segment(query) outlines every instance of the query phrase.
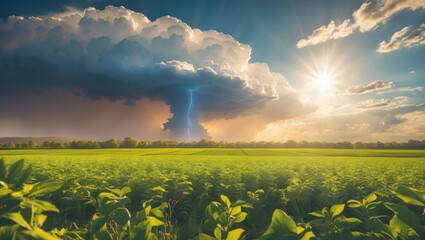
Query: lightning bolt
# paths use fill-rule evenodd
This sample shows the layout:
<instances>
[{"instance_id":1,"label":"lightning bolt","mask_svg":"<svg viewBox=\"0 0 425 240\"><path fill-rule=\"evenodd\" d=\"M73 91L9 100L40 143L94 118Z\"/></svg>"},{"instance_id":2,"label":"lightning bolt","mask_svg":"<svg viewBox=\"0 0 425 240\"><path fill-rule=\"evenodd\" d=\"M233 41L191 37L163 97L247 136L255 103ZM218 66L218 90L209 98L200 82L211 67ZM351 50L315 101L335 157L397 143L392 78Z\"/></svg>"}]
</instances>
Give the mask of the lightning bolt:
<instances>
[{"instance_id":1,"label":"lightning bolt","mask_svg":"<svg viewBox=\"0 0 425 240\"><path fill-rule=\"evenodd\" d=\"M193 96L192 89L189 89L189 98L190 98L187 114L187 122L188 124L187 131L189 139L190 140L192 140L191 132L192 124L190 118L191 109L193 104Z\"/></svg>"}]
</instances>

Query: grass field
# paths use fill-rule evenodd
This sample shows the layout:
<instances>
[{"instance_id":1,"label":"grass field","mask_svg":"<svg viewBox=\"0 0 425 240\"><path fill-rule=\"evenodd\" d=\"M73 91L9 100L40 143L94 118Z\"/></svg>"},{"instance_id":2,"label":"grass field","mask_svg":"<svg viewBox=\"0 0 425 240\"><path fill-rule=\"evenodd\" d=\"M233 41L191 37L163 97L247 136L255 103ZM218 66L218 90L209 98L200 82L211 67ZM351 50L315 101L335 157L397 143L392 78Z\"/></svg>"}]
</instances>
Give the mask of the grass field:
<instances>
[{"instance_id":1,"label":"grass field","mask_svg":"<svg viewBox=\"0 0 425 240\"><path fill-rule=\"evenodd\" d=\"M149 148L143 149L63 149L65 150L49 149L19 150L4 150L0 151L0 156L4 157L19 158L24 157L30 159L53 156L60 158L69 158L69 156L73 156L79 159L95 155L96 159L101 158L106 158L111 159L118 158L125 159L134 158L142 160L147 159L142 156L157 156L163 159L168 159L183 156L187 158L198 155L211 157L218 156L225 156L254 157L256 156L262 158L267 157L279 157L278 160L287 160L287 156L292 158L297 157L327 157L325 158L333 157L359 157L363 158L367 157L408 158L418 158L425 159L425 150L387 150L365 149L307 149L297 148L293 149L289 148L282 149L266 148L265 149L257 148L236 149L230 148Z\"/></svg>"},{"instance_id":2,"label":"grass field","mask_svg":"<svg viewBox=\"0 0 425 240\"><path fill-rule=\"evenodd\" d=\"M129 187L131 192L124 191L128 201L125 206L131 214L130 222L135 221L136 212L146 208L141 205L147 202L153 208L158 207L163 213L162 223L149 231L160 239L190 239L203 232L220 239L214 232L214 226L209 226L212 221L205 212L206 207L213 201L225 201L220 196L225 194L231 201L242 200L252 207L245 209L249 216L234 224L246 231L238 239L258 239L267 228L276 209L281 209L307 230L305 223L314 221L315 217L308 213L354 199L361 200L376 190L379 199L401 203L389 190L397 190L400 185L421 189L425 189L425 151L417 150L347 150L325 149L111 149L89 150L37 150L8 150L0 151L0 156L8 166L19 159L25 159L25 165L31 164L33 169L27 184L46 181L55 181L60 183L60 188L41 198L54 204L60 210L59 214L48 213L49 218L44 225L47 230L65 228L70 232L80 230L93 238L97 236L93 231L93 215L98 214L102 198L102 192ZM354 229L370 235L374 231L360 215L346 207L343 214L363 220ZM115 231L123 231L128 228L113 228L116 225L105 222L98 231L110 234L114 239L130 239L131 233L125 234L120 238ZM376 213L390 216L391 209L387 208L381 204L375 209ZM313 232L317 235L332 236L334 230L319 231L315 228ZM420 233L406 234L405 239L419 239ZM419 216L421 210L415 205L411 210ZM384 218L381 223L389 226L391 218ZM424 216L418 218L423 227ZM230 230L221 230L226 237ZM70 239L76 239L68 235L61 236Z\"/></svg>"}]
</instances>

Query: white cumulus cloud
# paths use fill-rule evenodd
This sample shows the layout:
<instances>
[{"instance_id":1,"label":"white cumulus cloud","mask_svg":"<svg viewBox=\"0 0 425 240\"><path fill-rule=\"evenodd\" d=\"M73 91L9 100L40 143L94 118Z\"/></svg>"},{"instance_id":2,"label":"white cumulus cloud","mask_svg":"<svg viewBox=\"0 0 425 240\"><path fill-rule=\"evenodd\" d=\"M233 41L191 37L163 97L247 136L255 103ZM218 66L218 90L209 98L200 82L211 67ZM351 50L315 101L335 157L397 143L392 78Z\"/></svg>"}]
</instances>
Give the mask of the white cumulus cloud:
<instances>
[{"instance_id":1,"label":"white cumulus cloud","mask_svg":"<svg viewBox=\"0 0 425 240\"><path fill-rule=\"evenodd\" d=\"M351 95L358 94L362 94L370 92L372 92L380 90L390 89L394 86L393 82L387 82L387 83L381 80L377 80L373 82L365 86L366 85L359 85L351 86L345 89L345 91L346 93Z\"/></svg>"},{"instance_id":2,"label":"white cumulus cloud","mask_svg":"<svg viewBox=\"0 0 425 240\"><path fill-rule=\"evenodd\" d=\"M365 32L373 30L384 24L395 14L405 10L409 10L414 11L418 9L425 9L425 0L373 0L364 2L352 15L354 20L347 19L338 24L332 21L327 25L322 26L312 32L312 33L308 38L299 40L296 47L300 48L305 47L310 45L314 45L334 39L344 38L350 35L355 31Z\"/></svg>"},{"instance_id":3,"label":"white cumulus cloud","mask_svg":"<svg viewBox=\"0 0 425 240\"><path fill-rule=\"evenodd\" d=\"M379 44L379 49L378 47L377 52L382 53L386 53L394 51L400 49L401 47L405 47L410 48L418 45L422 45L425 44L425 24L422 24L420 27L412 30L411 26L405 27L399 31L395 33L394 33L389 42L383 41Z\"/></svg>"}]
</instances>

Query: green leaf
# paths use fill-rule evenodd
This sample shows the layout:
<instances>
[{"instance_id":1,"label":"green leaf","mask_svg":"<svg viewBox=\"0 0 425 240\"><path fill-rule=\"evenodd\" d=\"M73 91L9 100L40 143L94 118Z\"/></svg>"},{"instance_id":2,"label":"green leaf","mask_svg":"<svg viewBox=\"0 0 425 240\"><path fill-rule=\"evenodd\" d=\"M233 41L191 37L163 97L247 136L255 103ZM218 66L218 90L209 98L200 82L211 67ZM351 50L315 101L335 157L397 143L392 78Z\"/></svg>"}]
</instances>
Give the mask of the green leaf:
<instances>
[{"instance_id":1,"label":"green leaf","mask_svg":"<svg viewBox=\"0 0 425 240\"><path fill-rule=\"evenodd\" d=\"M348 207L353 208L358 208L363 206L361 202L356 200L351 200L347 201L347 203Z\"/></svg>"},{"instance_id":2,"label":"green leaf","mask_svg":"<svg viewBox=\"0 0 425 240\"><path fill-rule=\"evenodd\" d=\"M51 233L58 236L63 236L68 233L73 231L67 231L67 229L65 228L61 228L60 230L56 228L53 229L49 232Z\"/></svg>"},{"instance_id":3,"label":"green leaf","mask_svg":"<svg viewBox=\"0 0 425 240\"><path fill-rule=\"evenodd\" d=\"M15 180L17 180L20 175L21 175L24 164L24 160L22 159L20 160L15 162L10 166L8 174L6 178L6 183L11 184L13 184Z\"/></svg>"},{"instance_id":4,"label":"green leaf","mask_svg":"<svg viewBox=\"0 0 425 240\"><path fill-rule=\"evenodd\" d=\"M384 203L385 206L396 214L398 218L412 228L421 238L425 239L425 230L421 224L421 222L418 216L410 210L407 207L392 203L386 202L388 203Z\"/></svg>"},{"instance_id":5,"label":"green leaf","mask_svg":"<svg viewBox=\"0 0 425 240\"><path fill-rule=\"evenodd\" d=\"M195 239L196 240L217 240L217 239L206 234L202 234L198 235Z\"/></svg>"},{"instance_id":6,"label":"green leaf","mask_svg":"<svg viewBox=\"0 0 425 240\"><path fill-rule=\"evenodd\" d=\"M344 216L339 216L339 217L335 219L335 225L340 229L350 229L355 227L361 224L362 222L361 220L353 217L349 218L348 218Z\"/></svg>"},{"instance_id":7,"label":"green leaf","mask_svg":"<svg viewBox=\"0 0 425 240\"><path fill-rule=\"evenodd\" d=\"M397 197L404 201L405 203L417 206L424 207L425 207L425 192L412 188L411 188L401 185L401 187L400 185L395 193L394 193L396 197Z\"/></svg>"},{"instance_id":8,"label":"green leaf","mask_svg":"<svg viewBox=\"0 0 425 240\"><path fill-rule=\"evenodd\" d=\"M7 200L15 198L13 195L17 193L10 189L1 189L0 194L0 200L3 201L7 201ZM0 213L0 217L1 215L3 213ZM0 180L0 184L2 183Z\"/></svg>"},{"instance_id":9,"label":"green leaf","mask_svg":"<svg viewBox=\"0 0 425 240\"><path fill-rule=\"evenodd\" d=\"M150 206L146 206L144 209L145 213L146 216L150 215L152 208L152 206L148 205Z\"/></svg>"},{"instance_id":10,"label":"green leaf","mask_svg":"<svg viewBox=\"0 0 425 240\"><path fill-rule=\"evenodd\" d=\"M161 220L164 219L164 215L162 211L160 210L162 209L156 208L155 208L151 210L151 214L149 215L154 216L157 218Z\"/></svg>"},{"instance_id":11,"label":"green leaf","mask_svg":"<svg viewBox=\"0 0 425 240\"><path fill-rule=\"evenodd\" d=\"M227 236L226 240L239 240L239 239L241 235L244 231L244 229L240 228L236 228L238 229L235 229L229 232Z\"/></svg>"},{"instance_id":12,"label":"green leaf","mask_svg":"<svg viewBox=\"0 0 425 240\"><path fill-rule=\"evenodd\" d=\"M118 195L120 194L113 192L115 191L119 192L119 189L110 189L108 190L112 192L103 192L99 193L98 198L103 201L114 200L119 199Z\"/></svg>"},{"instance_id":13,"label":"green leaf","mask_svg":"<svg viewBox=\"0 0 425 240\"><path fill-rule=\"evenodd\" d=\"M3 159L0 159L0 181L5 181L6 179L6 167Z\"/></svg>"},{"instance_id":14,"label":"green leaf","mask_svg":"<svg viewBox=\"0 0 425 240\"><path fill-rule=\"evenodd\" d=\"M250 204L246 202L241 200L238 200L230 206L235 207L239 206L243 208L252 208L254 207Z\"/></svg>"},{"instance_id":15,"label":"green leaf","mask_svg":"<svg viewBox=\"0 0 425 240\"><path fill-rule=\"evenodd\" d=\"M104 217L100 217L96 218L96 219L92 221L91 225L91 229L92 233L96 233L97 232L104 226L106 222L106 218Z\"/></svg>"},{"instance_id":16,"label":"green leaf","mask_svg":"<svg viewBox=\"0 0 425 240\"><path fill-rule=\"evenodd\" d=\"M378 219L371 219L370 223L372 232L379 233L380 233L386 236L386 238L395 239L396 239L397 235L393 228L388 225L383 223Z\"/></svg>"},{"instance_id":17,"label":"green leaf","mask_svg":"<svg viewBox=\"0 0 425 240\"><path fill-rule=\"evenodd\" d=\"M107 188L108 191L114 195L114 197L117 196L115 197L120 197L120 194L121 190L119 189L113 189Z\"/></svg>"},{"instance_id":18,"label":"green leaf","mask_svg":"<svg viewBox=\"0 0 425 240\"><path fill-rule=\"evenodd\" d=\"M308 213L309 215L317 217L322 218L324 217L322 213L320 212L312 212Z\"/></svg>"},{"instance_id":19,"label":"green leaf","mask_svg":"<svg viewBox=\"0 0 425 240\"><path fill-rule=\"evenodd\" d=\"M36 209L31 207L25 207L20 209L20 213L25 220L25 221L31 225L31 224L33 221L33 216L36 211Z\"/></svg>"},{"instance_id":20,"label":"green leaf","mask_svg":"<svg viewBox=\"0 0 425 240\"><path fill-rule=\"evenodd\" d=\"M150 232L147 234L146 240L158 240L158 238L154 233Z\"/></svg>"},{"instance_id":21,"label":"green leaf","mask_svg":"<svg viewBox=\"0 0 425 240\"><path fill-rule=\"evenodd\" d=\"M124 197L127 193L131 192L131 189L130 188L126 186L126 187L121 188L123 189L109 189L108 187L108 190L116 196L120 197Z\"/></svg>"},{"instance_id":22,"label":"green leaf","mask_svg":"<svg viewBox=\"0 0 425 240\"><path fill-rule=\"evenodd\" d=\"M255 194L265 193L266 192L262 189L259 189L255 191Z\"/></svg>"},{"instance_id":23,"label":"green leaf","mask_svg":"<svg viewBox=\"0 0 425 240\"><path fill-rule=\"evenodd\" d=\"M12 235L18 230L20 226L17 224L9 226L4 226L0 227L0 240L8 240L12 239Z\"/></svg>"},{"instance_id":24,"label":"green leaf","mask_svg":"<svg viewBox=\"0 0 425 240\"><path fill-rule=\"evenodd\" d=\"M221 240L222 239L222 235L221 231L218 227L214 229L214 234L215 238Z\"/></svg>"},{"instance_id":25,"label":"green leaf","mask_svg":"<svg viewBox=\"0 0 425 240\"><path fill-rule=\"evenodd\" d=\"M339 215L343 212L345 205L346 204L335 204L337 205L333 205L330 209L330 213L332 218L333 218Z\"/></svg>"},{"instance_id":26,"label":"green leaf","mask_svg":"<svg viewBox=\"0 0 425 240\"><path fill-rule=\"evenodd\" d=\"M112 240L113 238L111 234L107 231L105 230L101 230L103 231L96 232L95 235L95 239L98 240Z\"/></svg>"},{"instance_id":27,"label":"green leaf","mask_svg":"<svg viewBox=\"0 0 425 240\"><path fill-rule=\"evenodd\" d=\"M26 230L21 232L22 235L24 235L24 238L22 239L31 240L59 240L61 239L39 228L35 228L32 230Z\"/></svg>"},{"instance_id":28,"label":"green leaf","mask_svg":"<svg viewBox=\"0 0 425 240\"><path fill-rule=\"evenodd\" d=\"M394 215L392 219L390 221L389 226L393 229L394 229L397 235L400 235L400 238L403 238L407 236L408 234L409 226L402 221L396 216L398 215Z\"/></svg>"},{"instance_id":29,"label":"green leaf","mask_svg":"<svg viewBox=\"0 0 425 240\"><path fill-rule=\"evenodd\" d=\"M34 220L34 225L38 227L42 227L42 226L46 220L47 218L47 216L43 214L36 214L34 217L33 222Z\"/></svg>"},{"instance_id":30,"label":"green leaf","mask_svg":"<svg viewBox=\"0 0 425 240\"><path fill-rule=\"evenodd\" d=\"M24 218L21 214L20 212L14 212L12 213L7 213L2 215L3 218L6 218L18 224L27 229L31 230L33 228L30 225Z\"/></svg>"},{"instance_id":31,"label":"green leaf","mask_svg":"<svg viewBox=\"0 0 425 240\"><path fill-rule=\"evenodd\" d=\"M231 203L228 197L224 195L220 195L221 200L226 204L227 208L230 208Z\"/></svg>"},{"instance_id":32,"label":"green leaf","mask_svg":"<svg viewBox=\"0 0 425 240\"><path fill-rule=\"evenodd\" d=\"M122 226L124 226L127 224L131 217L130 212L127 210L129 209L123 208L122 207L113 211L111 215L111 219L113 220Z\"/></svg>"},{"instance_id":33,"label":"green leaf","mask_svg":"<svg viewBox=\"0 0 425 240\"><path fill-rule=\"evenodd\" d=\"M24 202L24 206L29 206L27 207L34 206L44 211L48 211L55 212L59 213L59 211L56 207L56 206L51 203L47 201L35 199L31 200L29 200Z\"/></svg>"},{"instance_id":34,"label":"green leaf","mask_svg":"<svg viewBox=\"0 0 425 240\"><path fill-rule=\"evenodd\" d=\"M147 235L146 231L146 227L142 224L144 222L140 222L137 226L132 228L132 240L146 239L146 235Z\"/></svg>"},{"instance_id":35,"label":"green leaf","mask_svg":"<svg viewBox=\"0 0 425 240\"><path fill-rule=\"evenodd\" d=\"M376 208L376 207L382 203L382 201L375 201L377 202L372 202L367 204L366 207L368 210L372 210Z\"/></svg>"},{"instance_id":36,"label":"green leaf","mask_svg":"<svg viewBox=\"0 0 425 240\"><path fill-rule=\"evenodd\" d=\"M268 228L261 237L270 237L274 238L283 236L284 235L293 233L296 234L297 232L297 227L294 221L284 212L282 210L276 209L273 214L272 218L271 223Z\"/></svg>"},{"instance_id":37,"label":"green leaf","mask_svg":"<svg viewBox=\"0 0 425 240\"><path fill-rule=\"evenodd\" d=\"M329 212L328 208L324 207L326 208L323 208L321 212L323 213L321 214L325 217L324 218L328 219L332 217L331 216Z\"/></svg>"},{"instance_id":38,"label":"green leaf","mask_svg":"<svg viewBox=\"0 0 425 240\"><path fill-rule=\"evenodd\" d=\"M375 193L371 193L362 200L363 204L364 205L365 205L374 201L378 198L377 197Z\"/></svg>"},{"instance_id":39,"label":"green leaf","mask_svg":"<svg viewBox=\"0 0 425 240\"><path fill-rule=\"evenodd\" d=\"M151 216L148 216L147 219L149 223L149 225L153 227L160 226L164 225L165 224L164 222L160 220L155 217Z\"/></svg>"},{"instance_id":40,"label":"green leaf","mask_svg":"<svg viewBox=\"0 0 425 240\"><path fill-rule=\"evenodd\" d=\"M25 183L29 178L32 170L32 166L30 164L22 173L15 183L12 185L14 185L13 187L17 189L21 187L23 183Z\"/></svg>"},{"instance_id":41,"label":"green leaf","mask_svg":"<svg viewBox=\"0 0 425 240\"><path fill-rule=\"evenodd\" d=\"M164 187L158 186L157 187L153 187L152 190L162 192L162 193L167 192L166 189L162 188Z\"/></svg>"},{"instance_id":42,"label":"green leaf","mask_svg":"<svg viewBox=\"0 0 425 240\"><path fill-rule=\"evenodd\" d=\"M57 181L52 180L49 180L37 183L36 183L30 191L29 194L29 196L42 196L49 193L53 192L61 188L61 183Z\"/></svg>"},{"instance_id":43,"label":"green leaf","mask_svg":"<svg viewBox=\"0 0 425 240\"><path fill-rule=\"evenodd\" d=\"M120 196L122 197L131 192L131 188L130 188L126 186L127 187L123 187L120 191Z\"/></svg>"},{"instance_id":44,"label":"green leaf","mask_svg":"<svg viewBox=\"0 0 425 240\"><path fill-rule=\"evenodd\" d=\"M233 207L230 213L230 215L235 215L239 214L242 210L243 209L239 206L235 206L237 207Z\"/></svg>"},{"instance_id":45,"label":"green leaf","mask_svg":"<svg viewBox=\"0 0 425 240\"><path fill-rule=\"evenodd\" d=\"M305 233L301 239L302 240L306 240L315 239L315 234L311 231L309 231Z\"/></svg>"},{"instance_id":46,"label":"green leaf","mask_svg":"<svg viewBox=\"0 0 425 240\"><path fill-rule=\"evenodd\" d=\"M239 213L239 214L235 216L234 221L234 223L239 223L243 222L246 218L248 214L246 212L243 212Z\"/></svg>"},{"instance_id":47,"label":"green leaf","mask_svg":"<svg viewBox=\"0 0 425 240\"><path fill-rule=\"evenodd\" d=\"M361 240L365 240L374 239L376 238L372 238L361 232L357 231L353 231L352 233L351 231L351 237L353 237L349 239ZM375 235L378 239L385 239L383 235L382 237L381 234L379 237Z\"/></svg>"}]
</instances>

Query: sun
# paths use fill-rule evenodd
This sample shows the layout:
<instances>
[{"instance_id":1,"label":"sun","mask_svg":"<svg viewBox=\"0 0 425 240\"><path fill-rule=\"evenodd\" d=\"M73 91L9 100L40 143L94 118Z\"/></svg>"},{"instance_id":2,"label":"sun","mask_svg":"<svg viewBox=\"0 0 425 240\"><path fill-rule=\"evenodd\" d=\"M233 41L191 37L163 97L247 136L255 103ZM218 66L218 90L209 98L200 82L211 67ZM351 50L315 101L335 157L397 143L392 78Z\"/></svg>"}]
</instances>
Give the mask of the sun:
<instances>
[{"instance_id":1,"label":"sun","mask_svg":"<svg viewBox=\"0 0 425 240\"><path fill-rule=\"evenodd\" d=\"M316 79L318 85L322 91L328 90L330 88L331 84L331 77L327 74L323 73L319 75L318 75Z\"/></svg>"},{"instance_id":2,"label":"sun","mask_svg":"<svg viewBox=\"0 0 425 240\"><path fill-rule=\"evenodd\" d=\"M352 74L348 74L350 70L347 63L348 59L342 51L336 47L329 46L320 50L313 51L309 51L305 53L300 53L298 57L299 63L294 72L299 80L297 87L301 91L305 93L305 99L315 99L312 101L318 101L320 96L320 101L326 101L332 97L340 95L342 87L346 84L345 81L349 81L353 79Z\"/></svg>"}]
</instances>

